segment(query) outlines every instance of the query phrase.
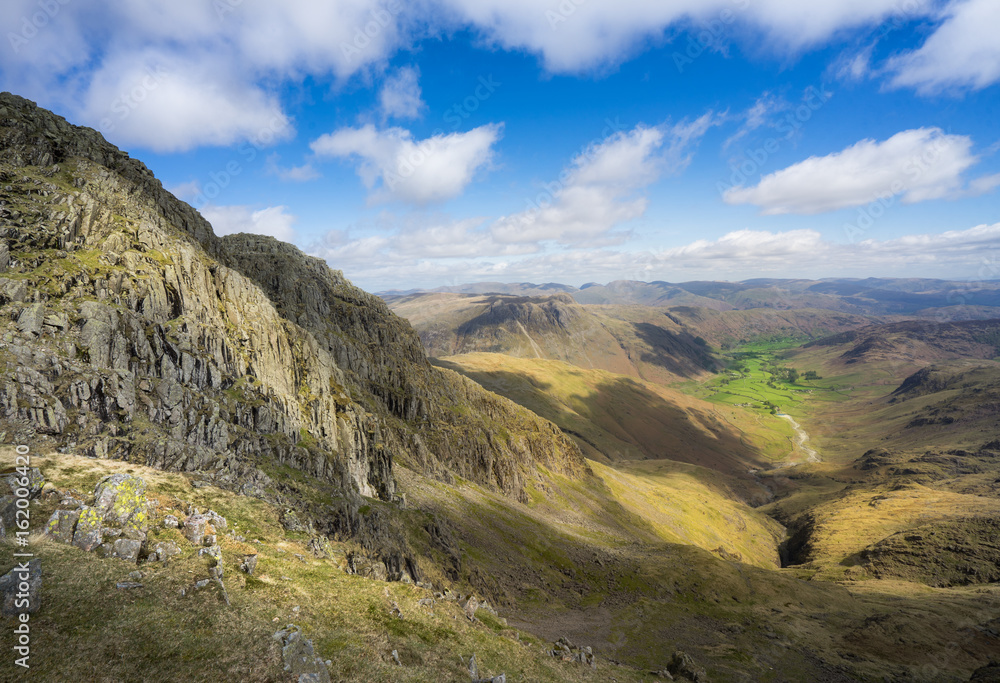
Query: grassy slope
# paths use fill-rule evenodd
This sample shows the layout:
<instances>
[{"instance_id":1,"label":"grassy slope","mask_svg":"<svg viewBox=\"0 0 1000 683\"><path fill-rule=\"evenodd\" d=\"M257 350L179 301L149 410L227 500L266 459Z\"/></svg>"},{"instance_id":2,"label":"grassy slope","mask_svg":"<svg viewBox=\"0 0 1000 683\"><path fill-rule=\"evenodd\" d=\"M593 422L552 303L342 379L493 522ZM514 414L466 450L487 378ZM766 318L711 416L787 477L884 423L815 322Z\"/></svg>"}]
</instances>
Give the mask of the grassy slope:
<instances>
[{"instance_id":1,"label":"grassy slope","mask_svg":"<svg viewBox=\"0 0 1000 683\"><path fill-rule=\"evenodd\" d=\"M30 547L43 561L42 611L32 617L31 675L39 680L133 681L192 680L285 681L277 645L269 636L287 623L299 624L324 659L330 659L333 681L468 681L468 674L460 659L475 652L483 674L507 672L508 680L555 681L590 681L594 673L544 656L538 639L480 611L478 624L469 623L455 602L438 602L432 609L416 605L431 592L411 585L378 582L343 573L340 567L349 544L332 544L339 553L331 559L317 559L306 550L307 534L284 532L274 506L210 487L193 490L187 477L120 462L54 454L48 457L34 456L33 461L56 487L89 493L98 479L109 472L130 472L146 479L149 499L160 502L159 513L181 515L188 503L223 514L247 544L220 534L226 585L233 605L226 607L214 585L182 598L178 592L208 575L207 563L177 530L158 529L156 539L177 541L184 553L165 567L143 564L142 590L117 590L114 585L136 567L34 535ZM643 680L641 673L600 661L597 676L612 671L619 681ZM257 552L260 561L252 578L237 570L240 555ZM55 503L32 505L33 524L40 529ZM12 630L4 628L0 643L9 650ZM0 457L0 464L12 465L13 456L7 448ZM393 602L401 607L403 618L389 616ZM404 667L395 666L390 655L396 649ZM418 523L424 514L412 510L406 514ZM67 657L67 644L72 643L72 657ZM4 556L13 549L4 543Z\"/></svg>"}]
</instances>

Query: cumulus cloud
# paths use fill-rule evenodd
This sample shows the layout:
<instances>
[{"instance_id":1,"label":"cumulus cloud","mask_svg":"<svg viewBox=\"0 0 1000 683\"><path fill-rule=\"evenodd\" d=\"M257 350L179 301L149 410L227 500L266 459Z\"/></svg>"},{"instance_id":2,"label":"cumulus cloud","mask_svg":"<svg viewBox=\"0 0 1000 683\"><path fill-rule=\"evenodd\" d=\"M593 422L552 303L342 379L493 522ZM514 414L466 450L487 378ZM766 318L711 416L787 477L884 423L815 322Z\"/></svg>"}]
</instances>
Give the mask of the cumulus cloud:
<instances>
[{"instance_id":1,"label":"cumulus cloud","mask_svg":"<svg viewBox=\"0 0 1000 683\"><path fill-rule=\"evenodd\" d=\"M425 105L421 98L421 90L419 86L419 71L413 67L404 67L395 74L386 79L379 93L379 102L381 111L386 118L414 119L418 117Z\"/></svg>"},{"instance_id":2,"label":"cumulus cloud","mask_svg":"<svg viewBox=\"0 0 1000 683\"><path fill-rule=\"evenodd\" d=\"M965 183L963 174L979 161L971 152L972 142L968 136L946 134L940 128L921 128L901 132L882 142L865 139L839 152L821 157L812 157L764 177L753 187L735 186L724 193L724 200L730 204L752 204L760 207L763 214L814 214L867 204L878 198L901 196L903 203L910 203L957 196L973 189L988 190L990 183L978 181L971 188L963 190Z\"/></svg>"},{"instance_id":3,"label":"cumulus cloud","mask_svg":"<svg viewBox=\"0 0 1000 683\"><path fill-rule=\"evenodd\" d=\"M313 164L308 162L300 166L284 167L279 164L279 155L275 153L268 156L266 160L266 169L269 174L274 175L285 181L298 182L303 182L319 178L321 175L318 170L314 168Z\"/></svg>"},{"instance_id":4,"label":"cumulus cloud","mask_svg":"<svg viewBox=\"0 0 1000 683\"><path fill-rule=\"evenodd\" d=\"M655 254L657 260L674 268L721 272L804 274L822 275L851 274L867 274L906 271L914 275L930 272L955 276L970 268L977 267L987 249L1000 250L1000 223L990 225L981 225L965 230L931 234L910 235L888 240L871 239L847 244L825 240L819 232L812 230L798 230L778 232L744 230L731 232L715 240L699 240L687 245L663 250Z\"/></svg>"},{"instance_id":5,"label":"cumulus cloud","mask_svg":"<svg viewBox=\"0 0 1000 683\"><path fill-rule=\"evenodd\" d=\"M890 84L899 87L912 87L926 95L948 89L961 88L982 89L1000 80L1000 43L995 32L1000 24L1000 4L993 0L960 0L949 3L943 12L942 22L921 47L890 60L888 70L895 73Z\"/></svg>"},{"instance_id":6,"label":"cumulus cloud","mask_svg":"<svg viewBox=\"0 0 1000 683\"><path fill-rule=\"evenodd\" d=\"M690 163L693 146L718 119L711 111L695 120L682 122L673 126L650 127L639 126L629 132L620 131L589 147L573 159L557 180L546 184L543 191L532 200L533 206L525 211L498 219L491 228L492 236L500 243L529 243L552 239L563 244L621 242L625 235L609 235L613 228L643 215L649 201L636 193L656 180L664 173L679 173Z\"/></svg>"},{"instance_id":7,"label":"cumulus cloud","mask_svg":"<svg viewBox=\"0 0 1000 683\"><path fill-rule=\"evenodd\" d=\"M446 200L458 196L472 180L476 172L487 165L493 157L493 146L501 137L503 124L493 124L479 127L464 133L439 134L423 140L415 140L410 131L397 127L380 130L369 124L359 128L346 128L322 136L311 143L310 147L317 156L331 158L351 158L358 161L357 173L370 192L370 201L377 202L394 200L416 204L424 204Z\"/></svg>"},{"instance_id":8,"label":"cumulus cloud","mask_svg":"<svg viewBox=\"0 0 1000 683\"><path fill-rule=\"evenodd\" d=\"M99 129L123 146L142 146L158 152L178 152L205 145L229 145L242 139L263 145L287 138L294 130L276 98L247 83L235 72L220 74L221 65L213 64L203 55L178 56L168 52L148 51L141 54L108 59L93 74L82 101L80 116L83 121Z\"/></svg>"},{"instance_id":9,"label":"cumulus cloud","mask_svg":"<svg viewBox=\"0 0 1000 683\"><path fill-rule=\"evenodd\" d=\"M199 209L204 218L210 222L217 236L240 233L251 233L271 236L283 241L290 242L295 238L294 224L297 218L288 212L288 206L275 206L257 210L245 205L227 205L223 206L207 205Z\"/></svg>"},{"instance_id":10,"label":"cumulus cloud","mask_svg":"<svg viewBox=\"0 0 1000 683\"><path fill-rule=\"evenodd\" d=\"M35 0L11 0L0 4L0 25L13 28L5 39L13 42L0 67L6 86L101 130L116 144L167 152L207 145L228 145L263 135L270 142L291 134L290 122L273 91L280 82L309 75L345 79L386 60L402 43L406 18L402 4L377 0L322 2L315 0L168 3L145 0L123 3L65 2L40 3ZM148 77L150 71L167 74L154 88Z\"/></svg>"},{"instance_id":11,"label":"cumulus cloud","mask_svg":"<svg viewBox=\"0 0 1000 683\"><path fill-rule=\"evenodd\" d=\"M441 259L415 241L412 250L398 247L394 237L380 236L351 240L339 233L336 248L312 250L364 287L377 291L401 287L429 287L487 280L548 282L555 281L578 285L584 282L622 279L682 281L694 279L717 279L736 280L757 277L868 277L874 274L887 276L995 279L1000 271L1000 223L937 234L915 234L884 240L872 239L854 243L832 241L813 229L778 232L747 230L734 231L714 240L702 240L661 250L622 250L602 248L575 248L518 255L500 253L497 245Z\"/></svg>"},{"instance_id":12,"label":"cumulus cloud","mask_svg":"<svg viewBox=\"0 0 1000 683\"><path fill-rule=\"evenodd\" d=\"M576 0L540 6L533 0L438 0L464 22L477 28L494 41L508 49L524 49L541 56L548 69L559 72L573 72L621 62L651 42L665 39L669 28L686 27L698 31L705 27L719 27L723 35L747 26L764 33L775 46L794 51L817 43L845 29L874 24L899 11L899 0L847 0L838 2L806 3L795 0L676 0L669 2L650 2L646 0L622 0L613 3ZM918 7L929 6L929 1L915 0Z\"/></svg>"}]
</instances>

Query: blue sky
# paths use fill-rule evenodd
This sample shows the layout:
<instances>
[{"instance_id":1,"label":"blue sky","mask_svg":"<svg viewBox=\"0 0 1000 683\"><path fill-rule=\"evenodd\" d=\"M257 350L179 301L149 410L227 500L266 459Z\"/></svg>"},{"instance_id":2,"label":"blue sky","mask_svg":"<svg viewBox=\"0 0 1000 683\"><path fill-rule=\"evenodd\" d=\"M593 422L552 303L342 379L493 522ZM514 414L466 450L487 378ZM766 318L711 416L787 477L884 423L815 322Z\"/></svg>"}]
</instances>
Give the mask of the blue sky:
<instances>
[{"instance_id":1,"label":"blue sky","mask_svg":"<svg viewBox=\"0 0 1000 683\"><path fill-rule=\"evenodd\" d=\"M416 0L292 1L222 0L200 3L13 0L0 5L2 88L32 99L77 123L97 127L112 142L146 162L167 187L200 210L220 234L243 231L271 234L325 259L367 290L405 289L475 281L560 281L739 279L754 277L933 276L968 280L1000 278L1000 55L1000 4L994 0L842 0L817 6L790 0Z\"/></svg>"}]
</instances>

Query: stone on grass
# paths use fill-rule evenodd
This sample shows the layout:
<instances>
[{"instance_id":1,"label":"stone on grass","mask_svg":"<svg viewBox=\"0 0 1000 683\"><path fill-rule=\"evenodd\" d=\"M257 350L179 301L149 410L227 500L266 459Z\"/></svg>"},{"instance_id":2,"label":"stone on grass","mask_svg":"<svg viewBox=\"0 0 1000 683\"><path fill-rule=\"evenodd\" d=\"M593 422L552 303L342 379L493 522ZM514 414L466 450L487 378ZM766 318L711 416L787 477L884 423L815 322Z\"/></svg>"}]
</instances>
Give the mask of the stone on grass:
<instances>
[{"instance_id":1,"label":"stone on grass","mask_svg":"<svg viewBox=\"0 0 1000 683\"><path fill-rule=\"evenodd\" d=\"M258 558L256 554L245 555L240 564L240 570L249 575L252 575L257 564Z\"/></svg>"},{"instance_id":2,"label":"stone on grass","mask_svg":"<svg viewBox=\"0 0 1000 683\"><path fill-rule=\"evenodd\" d=\"M26 474L22 474L15 472L4 475L3 479L9 487L11 495L16 495L20 489L24 489L21 496L31 499L37 498L40 495L45 484L45 480L38 468L29 468ZM0 493L6 493L6 491L0 491ZM22 495L27 492L27 496Z\"/></svg>"},{"instance_id":3,"label":"stone on grass","mask_svg":"<svg viewBox=\"0 0 1000 683\"><path fill-rule=\"evenodd\" d=\"M86 506L78 512L78 520L73 537L73 544L82 549L89 552L100 546L103 540L101 516L95 508Z\"/></svg>"},{"instance_id":4,"label":"stone on grass","mask_svg":"<svg viewBox=\"0 0 1000 683\"><path fill-rule=\"evenodd\" d=\"M214 539L216 532L210 516L206 514L193 514L186 519L182 531L183 535L190 541L196 545L203 545L208 540Z\"/></svg>"},{"instance_id":5,"label":"stone on grass","mask_svg":"<svg viewBox=\"0 0 1000 683\"><path fill-rule=\"evenodd\" d=\"M326 666L322 659L316 656L312 641L304 637L301 632L301 628L293 624L289 624L283 629L276 632L273 637L281 646L285 671L301 679L301 675L311 675L319 677L312 679L324 683L330 683L330 677Z\"/></svg>"},{"instance_id":6,"label":"stone on grass","mask_svg":"<svg viewBox=\"0 0 1000 683\"><path fill-rule=\"evenodd\" d=\"M141 478L127 474L117 473L104 477L95 488L95 495L94 507L102 517L105 523L122 527L123 531L129 529L144 531L148 524L148 508L145 496L146 484Z\"/></svg>"},{"instance_id":7,"label":"stone on grass","mask_svg":"<svg viewBox=\"0 0 1000 683\"><path fill-rule=\"evenodd\" d=\"M2 599L2 614L9 616L24 613L35 613L40 607L40 592L42 584L41 559L35 558L26 563L19 563L0 578L0 599Z\"/></svg>"},{"instance_id":8,"label":"stone on grass","mask_svg":"<svg viewBox=\"0 0 1000 683\"><path fill-rule=\"evenodd\" d=\"M141 541L129 539L121 538L115 541L112 548L111 556L133 563L137 563L142 545Z\"/></svg>"},{"instance_id":9,"label":"stone on grass","mask_svg":"<svg viewBox=\"0 0 1000 683\"><path fill-rule=\"evenodd\" d=\"M667 670L676 677L680 677L688 680L694 683L708 683L708 679L707 674L704 669L700 667L690 655L678 650L679 651L675 651L670 662L667 666Z\"/></svg>"},{"instance_id":10,"label":"stone on grass","mask_svg":"<svg viewBox=\"0 0 1000 683\"><path fill-rule=\"evenodd\" d=\"M51 536L57 540L66 543L72 543L74 539L74 531L80 516L80 510L55 510L46 525L44 533Z\"/></svg>"}]
</instances>

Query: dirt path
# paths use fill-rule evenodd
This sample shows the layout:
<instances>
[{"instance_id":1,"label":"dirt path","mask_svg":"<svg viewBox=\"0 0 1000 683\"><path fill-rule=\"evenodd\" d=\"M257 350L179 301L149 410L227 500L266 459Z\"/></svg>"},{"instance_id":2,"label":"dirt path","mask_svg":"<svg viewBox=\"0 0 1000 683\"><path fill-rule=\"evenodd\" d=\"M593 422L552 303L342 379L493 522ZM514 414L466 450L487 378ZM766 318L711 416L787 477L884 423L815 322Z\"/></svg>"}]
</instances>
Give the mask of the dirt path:
<instances>
[{"instance_id":1,"label":"dirt path","mask_svg":"<svg viewBox=\"0 0 1000 683\"><path fill-rule=\"evenodd\" d=\"M821 460L816 450L809 447L805 444L810 440L808 434L797 422L791 415L779 412L777 416L789 421L796 433L796 443L803 451L807 456L807 462L820 462Z\"/></svg>"}]
</instances>

